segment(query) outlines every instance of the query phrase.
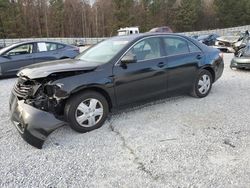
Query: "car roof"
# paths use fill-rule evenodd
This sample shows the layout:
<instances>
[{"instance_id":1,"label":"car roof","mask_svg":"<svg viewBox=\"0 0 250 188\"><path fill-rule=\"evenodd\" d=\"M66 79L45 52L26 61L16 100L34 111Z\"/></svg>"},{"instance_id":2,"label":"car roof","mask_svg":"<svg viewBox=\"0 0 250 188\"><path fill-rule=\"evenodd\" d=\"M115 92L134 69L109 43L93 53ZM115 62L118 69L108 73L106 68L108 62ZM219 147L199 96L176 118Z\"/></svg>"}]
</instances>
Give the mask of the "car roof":
<instances>
[{"instance_id":1,"label":"car roof","mask_svg":"<svg viewBox=\"0 0 250 188\"><path fill-rule=\"evenodd\" d=\"M116 36L112 38L116 38L116 39L118 38L123 39L134 40L146 37L157 36L163 36L161 35L170 36L177 36L186 37L185 35L174 33L157 32L156 32L149 32L145 33L142 33L130 35Z\"/></svg>"},{"instance_id":2,"label":"car roof","mask_svg":"<svg viewBox=\"0 0 250 188\"><path fill-rule=\"evenodd\" d=\"M14 45L19 45L31 43L44 42L56 43L66 45L68 45L60 42L49 40L27 40L25 41L18 42L16 43L11 44Z\"/></svg>"},{"instance_id":3,"label":"car roof","mask_svg":"<svg viewBox=\"0 0 250 188\"><path fill-rule=\"evenodd\" d=\"M170 36L181 37L189 40L196 44L200 44L199 43L199 42L197 43L197 41L189 37L182 34L176 33L155 32L155 33L148 32L146 33L135 34L131 35L119 36L112 37L111 39L119 39L126 40L126 39L130 41L134 41L144 38L158 36Z\"/></svg>"},{"instance_id":4,"label":"car roof","mask_svg":"<svg viewBox=\"0 0 250 188\"><path fill-rule=\"evenodd\" d=\"M135 34L131 35L119 36L112 37L111 40L113 39L130 40L128 41L133 42L144 38L156 36L169 36L180 37L184 38L189 41L193 43L197 46L204 51L208 51L210 48L204 44L190 37L184 35L180 33L163 33L159 32L153 33L148 32L146 33Z\"/></svg>"}]
</instances>

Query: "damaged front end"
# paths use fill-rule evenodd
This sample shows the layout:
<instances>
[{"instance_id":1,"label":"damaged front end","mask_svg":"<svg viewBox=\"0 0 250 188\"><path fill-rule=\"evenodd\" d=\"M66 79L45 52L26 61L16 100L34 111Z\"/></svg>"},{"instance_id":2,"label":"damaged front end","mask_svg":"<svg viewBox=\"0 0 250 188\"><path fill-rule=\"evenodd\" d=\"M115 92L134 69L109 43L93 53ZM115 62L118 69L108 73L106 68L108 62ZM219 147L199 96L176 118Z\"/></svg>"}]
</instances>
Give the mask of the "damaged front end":
<instances>
[{"instance_id":1,"label":"damaged front end","mask_svg":"<svg viewBox=\"0 0 250 188\"><path fill-rule=\"evenodd\" d=\"M25 140L34 147L41 148L44 142L48 136L53 131L66 123L63 118L65 98L67 97L66 93L60 89L60 85L55 85L51 84L53 79L39 79L31 80L26 77L20 76L12 91L10 99L10 104L11 120L23 138Z\"/></svg>"}]
</instances>

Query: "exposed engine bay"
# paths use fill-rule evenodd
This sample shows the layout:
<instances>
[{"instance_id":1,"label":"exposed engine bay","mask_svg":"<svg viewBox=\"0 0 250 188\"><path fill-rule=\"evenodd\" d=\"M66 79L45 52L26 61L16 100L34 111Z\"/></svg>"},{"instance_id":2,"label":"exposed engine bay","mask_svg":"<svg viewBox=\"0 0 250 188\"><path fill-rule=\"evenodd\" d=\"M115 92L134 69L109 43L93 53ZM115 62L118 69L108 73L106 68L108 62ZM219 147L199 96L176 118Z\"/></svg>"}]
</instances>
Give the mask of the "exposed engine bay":
<instances>
[{"instance_id":1,"label":"exposed engine bay","mask_svg":"<svg viewBox=\"0 0 250 188\"><path fill-rule=\"evenodd\" d=\"M58 79L83 73L85 71L70 71L72 72L62 73L54 73L45 78L31 79L27 78L29 77L21 76L19 77L13 89L14 94L16 95L19 100L24 100L24 103L32 106L38 109L52 113L58 118L63 115L63 113L65 101L68 97L69 96L67 92L62 90L61 87L63 85L57 84L55 84L52 82Z\"/></svg>"}]
</instances>

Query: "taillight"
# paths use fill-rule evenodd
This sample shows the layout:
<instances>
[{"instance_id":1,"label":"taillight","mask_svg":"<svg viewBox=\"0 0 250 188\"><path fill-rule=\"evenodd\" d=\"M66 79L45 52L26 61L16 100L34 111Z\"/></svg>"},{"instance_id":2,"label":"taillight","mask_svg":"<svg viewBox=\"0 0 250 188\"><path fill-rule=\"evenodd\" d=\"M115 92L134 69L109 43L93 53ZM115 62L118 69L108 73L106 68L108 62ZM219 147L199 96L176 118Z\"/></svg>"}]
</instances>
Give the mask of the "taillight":
<instances>
[{"instance_id":1,"label":"taillight","mask_svg":"<svg viewBox=\"0 0 250 188\"><path fill-rule=\"evenodd\" d=\"M75 49L74 47L74 51L78 51L76 52L80 53L80 48L76 47Z\"/></svg>"}]
</instances>

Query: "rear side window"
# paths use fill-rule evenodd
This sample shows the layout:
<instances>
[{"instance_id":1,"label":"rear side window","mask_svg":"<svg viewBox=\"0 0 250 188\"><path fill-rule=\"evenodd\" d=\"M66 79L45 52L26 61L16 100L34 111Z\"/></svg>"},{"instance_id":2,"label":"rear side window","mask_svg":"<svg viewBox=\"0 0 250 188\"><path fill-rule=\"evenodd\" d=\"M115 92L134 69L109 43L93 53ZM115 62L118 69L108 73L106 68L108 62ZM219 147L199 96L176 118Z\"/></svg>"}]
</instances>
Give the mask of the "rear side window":
<instances>
[{"instance_id":1,"label":"rear side window","mask_svg":"<svg viewBox=\"0 0 250 188\"><path fill-rule=\"evenodd\" d=\"M197 52L201 52L201 51L196 45L191 42L188 43L189 47L191 53Z\"/></svg>"},{"instance_id":2,"label":"rear side window","mask_svg":"<svg viewBox=\"0 0 250 188\"><path fill-rule=\"evenodd\" d=\"M57 44L57 49L61 49L65 47L65 46L61 44Z\"/></svg>"},{"instance_id":3,"label":"rear side window","mask_svg":"<svg viewBox=\"0 0 250 188\"><path fill-rule=\"evenodd\" d=\"M38 52L42 52L53 51L59 49L64 48L64 45L55 43L47 42L38 42L37 44L37 48Z\"/></svg>"},{"instance_id":4,"label":"rear side window","mask_svg":"<svg viewBox=\"0 0 250 188\"><path fill-rule=\"evenodd\" d=\"M187 41L179 38L169 37L164 37L164 43L167 56L168 55L176 55L189 53L189 49Z\"/></svg>"},{"instance_id":5,"label":"rear side window","mask_svg":"<svg viewBox=\"0 0 250 188\"><path fill-rule=\"evenodd\" d=\"M46 43L47 49L49 51L57 50L57 44L55 43Z\"/></svg>"}]
</instances>

